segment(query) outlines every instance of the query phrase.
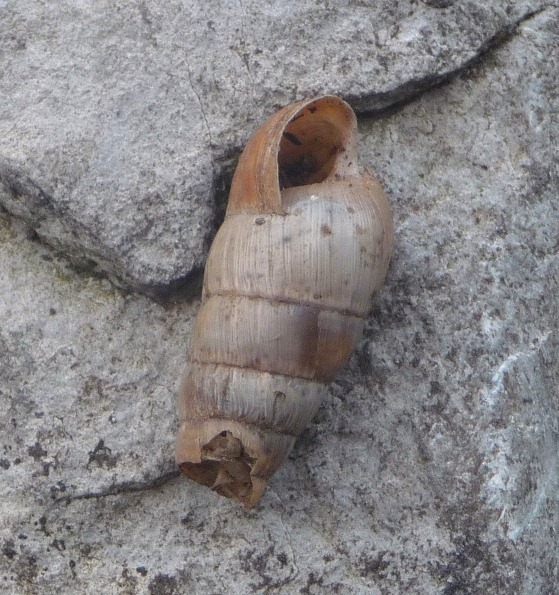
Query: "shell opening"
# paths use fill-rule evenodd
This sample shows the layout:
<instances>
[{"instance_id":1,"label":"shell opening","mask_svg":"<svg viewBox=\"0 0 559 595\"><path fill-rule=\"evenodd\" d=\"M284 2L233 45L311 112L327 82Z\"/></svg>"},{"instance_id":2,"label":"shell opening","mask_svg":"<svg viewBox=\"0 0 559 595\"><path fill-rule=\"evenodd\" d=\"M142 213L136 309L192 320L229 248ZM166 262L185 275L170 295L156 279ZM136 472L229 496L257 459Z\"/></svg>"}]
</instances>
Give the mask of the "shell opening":
<instances>
[{"instance_id":1,"label":"shell opening","mask_svg":"<svg viewBox=\"0 0 559 595\"><path fill-rule=\"evenodd\" d=\"M278 160L278 173L280 189L322 182L335 171L337 156L345 150L344 146L346 141L344 129L347 124L344 117L340 118L339 112L332 114L327 107L315 106L311 104L299 112L284 129L279 147Z\"/></svg>"}]
</instances>

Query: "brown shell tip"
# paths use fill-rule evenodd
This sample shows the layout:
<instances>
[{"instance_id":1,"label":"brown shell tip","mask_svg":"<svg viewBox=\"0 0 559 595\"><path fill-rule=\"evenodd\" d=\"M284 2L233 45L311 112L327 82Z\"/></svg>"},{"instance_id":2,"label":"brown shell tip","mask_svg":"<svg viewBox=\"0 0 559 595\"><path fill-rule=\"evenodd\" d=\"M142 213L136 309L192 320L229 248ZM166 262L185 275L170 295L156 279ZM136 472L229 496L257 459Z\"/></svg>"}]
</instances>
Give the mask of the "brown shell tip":
<instances>
[{"instance_id":1,"label":"brown shell tip","mask_svg":"<svg viewBox=\"0 0 559 595\"><path fill-rule=\"evenodd\" d=\"M244 450L241 442L228 431L224 430L201 447L201 463L195 463L184 462L179 465L180 471L191 479L211 489L219 494L236 500L243 504L249 510L259 501L266 486L266 482L254 481L259 479L251 477L251 472L255 461L249 457Z\"/></svg>"},{"instance_id":2,"label":"brown shell tip","mask_svg":"<svg viewBox=\"0 0 559 595\"><path fill-rule=\"evenodd\" d=\"M189 478L223 496L236 500L248 510L254 507L260 500L266 488L268 479L281 464L291 448L294 439L290 437L281 444L269 444L268 437L249 427L239 428L242 424L230 421L224 423L232 428L215 431L221 427L214 419L204 423L182 424L179 437L182 433L187 440L177 442L177 464L181 472ZM180 445L186 443L190 445L188 452L181 450ZM191 449L193 444L197 445L196 450ZM198 438L192 441L193 435Z\"/></svg>"}]
</instances>

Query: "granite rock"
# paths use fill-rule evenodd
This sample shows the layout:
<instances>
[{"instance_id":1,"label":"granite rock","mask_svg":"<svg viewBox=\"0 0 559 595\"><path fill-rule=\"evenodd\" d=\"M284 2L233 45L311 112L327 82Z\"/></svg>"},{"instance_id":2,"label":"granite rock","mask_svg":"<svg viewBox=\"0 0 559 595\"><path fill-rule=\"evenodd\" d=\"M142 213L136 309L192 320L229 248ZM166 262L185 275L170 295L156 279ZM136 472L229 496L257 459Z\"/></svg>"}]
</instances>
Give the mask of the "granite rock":
<instances>
[{"instance_id":1,"label":"granite rock","mask_svg":"<svg viewBox=\"0 0 559 595\"><path fill-rule=\"evenodd\" d=\"M257 124L280 106L302 97L331 93L342 95L361 111L380 109L405 99L461 69L517 23L544 5L540 0L444 3L427 3L410 1L365 3L350 0L334 3L241 0L237 3L172 1L163 4L143 1L79 3L66 0L57 3L56 8L29 0L2 0L0 8L0 204L32 226L39 236L87 270L103 272L118 284L151 294L163 294L189 281L200 270L223 203L224 181L230 178L230 165Z\"/></svg>"},{"instance_id":2,"label":"granite rock","mask_svg":"<svg viewBox=\"0 0 559 595\"><path fill-rule=\"evenodd\" d=\"M395 252L388 278L353 359L331 388L327 400L254 511L249 511L177 475L172 461L176 426L175 395L197 301L156 302L143 295L121 292L108 282L69 265L67 258L42 243L19 218L3 212L0 226L0 590L10 593L223 593L235 586L236 593L546 593L557 581L559 405L558 256L559 132L553 122L558 110L559 8L547 8L527 19L480 60L443 85L379 115L360 117L362 163L378 173L393 206L396 228Z\"/></svg>"}]
</instances>

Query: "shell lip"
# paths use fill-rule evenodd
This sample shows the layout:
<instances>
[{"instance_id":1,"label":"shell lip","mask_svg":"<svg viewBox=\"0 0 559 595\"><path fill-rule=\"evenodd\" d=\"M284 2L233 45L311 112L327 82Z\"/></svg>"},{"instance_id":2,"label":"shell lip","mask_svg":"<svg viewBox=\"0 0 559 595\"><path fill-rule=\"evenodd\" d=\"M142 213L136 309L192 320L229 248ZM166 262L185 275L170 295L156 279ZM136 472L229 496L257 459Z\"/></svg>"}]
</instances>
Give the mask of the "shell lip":
<instances>
[{"instance_id":1,"label":"shell lip","mask_svg":"<svg viewBox=\"0 0 559 595\"><path fill-rule=\"evenodd\" d=\"M270 117L250 138L239 160L232 183L227 210L228 214L243 212L286 214L282 202L281 189L321 182L329 178L338 179L358 175L357 152L357 124L355 114L349 105L336 96L324 96L318 98L296 102L284 108Z\"/></svg>"}]
</instances>

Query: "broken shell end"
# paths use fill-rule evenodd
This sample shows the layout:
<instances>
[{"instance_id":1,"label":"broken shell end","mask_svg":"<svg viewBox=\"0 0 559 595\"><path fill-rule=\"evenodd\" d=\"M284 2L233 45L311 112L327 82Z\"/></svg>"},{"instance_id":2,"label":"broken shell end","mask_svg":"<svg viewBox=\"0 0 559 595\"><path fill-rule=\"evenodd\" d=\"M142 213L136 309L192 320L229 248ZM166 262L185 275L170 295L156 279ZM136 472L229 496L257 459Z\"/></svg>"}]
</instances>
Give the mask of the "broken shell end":
<instances>
[{"instance_id":1,"label":"broken shell end","mask_svg":"<svg viewBox=\"0 0 559 595\"><path fill-rule=\"evenodd\" d=\"M264 430L252 425L230 420L209 419L200 421L183 421L179 430L176 449L176 462L181 472L188 477L222 495L240 502L247 510L253 508L259 501L265 490L268 480L279 467L290 451L295 441L294 436Z\"/></svg>"}]
</instances>

